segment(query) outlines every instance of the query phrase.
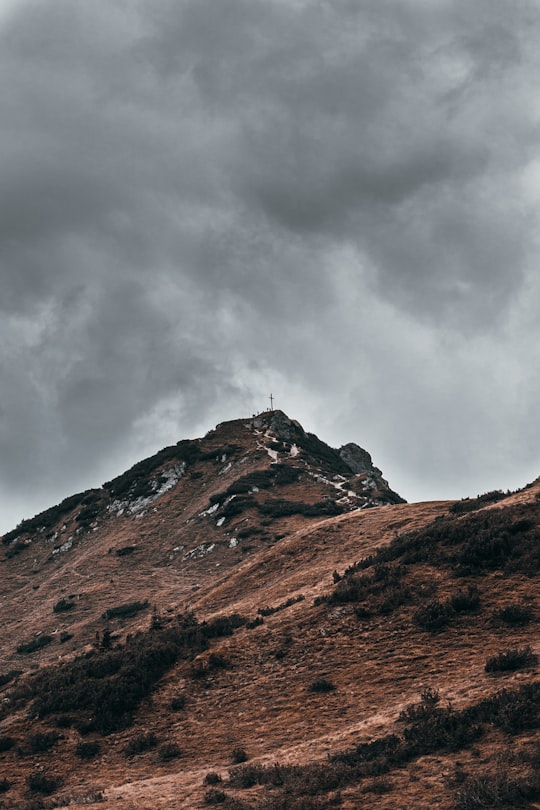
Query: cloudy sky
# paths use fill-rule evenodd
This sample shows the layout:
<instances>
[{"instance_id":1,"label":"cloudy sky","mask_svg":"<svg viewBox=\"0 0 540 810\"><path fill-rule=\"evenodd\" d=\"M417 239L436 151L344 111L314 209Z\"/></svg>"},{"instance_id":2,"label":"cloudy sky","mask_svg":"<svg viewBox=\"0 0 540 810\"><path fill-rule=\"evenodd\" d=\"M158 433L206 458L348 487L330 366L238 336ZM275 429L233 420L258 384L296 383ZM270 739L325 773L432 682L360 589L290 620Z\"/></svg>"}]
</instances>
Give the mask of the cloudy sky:
<instances>
[{"instance_id":1,"label":"cloudy sky","mask_svg":"<svg viewBox=\"0 0 540 810\"><path fill-rule=\"evenodd\" d=\"M394 488L409 500L458 497L521 486L540 475L540 230L540 2L522 0L2 0L0 8L0 532L76 491L97 485L165 445L203 434L218 422L264 409L271 391L278 406L335 447L352 440L367 448Z\"/></svg>"}]
</instances>

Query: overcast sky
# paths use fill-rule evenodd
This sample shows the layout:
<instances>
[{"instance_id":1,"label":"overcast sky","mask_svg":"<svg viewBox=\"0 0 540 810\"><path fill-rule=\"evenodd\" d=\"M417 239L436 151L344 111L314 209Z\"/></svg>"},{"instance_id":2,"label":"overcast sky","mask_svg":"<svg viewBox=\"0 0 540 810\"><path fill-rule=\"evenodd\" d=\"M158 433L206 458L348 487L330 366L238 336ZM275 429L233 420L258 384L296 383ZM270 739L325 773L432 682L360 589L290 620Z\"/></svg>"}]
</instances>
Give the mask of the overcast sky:
<instances>
[{"instance_id":1,"label":"overcast sky","mask_svg":"<svg viewBox=\"0 0 540 810\"><path fill-rule=\"evenodd\" d=\"M0 9L0 532L78 490L97 485L169 443L202 435L218 422L267 408L271 391L278 406L334 447L353 440L368 450L393 487L408 500L452 498L521 486L540 475L540 231L540 3L529 0L90 0L3 0Z\"/></svg>"}]
</instances>

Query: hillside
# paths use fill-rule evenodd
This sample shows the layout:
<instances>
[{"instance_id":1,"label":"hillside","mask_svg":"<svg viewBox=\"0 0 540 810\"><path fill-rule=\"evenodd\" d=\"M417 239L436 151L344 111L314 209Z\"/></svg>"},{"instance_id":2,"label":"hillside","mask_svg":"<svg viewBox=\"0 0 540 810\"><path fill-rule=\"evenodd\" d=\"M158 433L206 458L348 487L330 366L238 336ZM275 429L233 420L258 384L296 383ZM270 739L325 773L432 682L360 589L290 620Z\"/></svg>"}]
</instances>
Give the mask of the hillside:
<instances>
[{"instance_id":1,"label":"hillside","mask_svg":"<svg viewBox=\"0 0 540 810\"><path fill-rule=\"evenodd\" d=\"M201 439L180 441L99 488L70 498L4 536L0 612L1 627L0 807L201 808L214 804L237 810L307 810L311 808L413 808L540 807L540 687L537 675L540 483L508 496L496 493L465 501L407 504L393 492L365 450L352 444L335 451L278 410L223 424Z\"/></svg>"}]
</instances>

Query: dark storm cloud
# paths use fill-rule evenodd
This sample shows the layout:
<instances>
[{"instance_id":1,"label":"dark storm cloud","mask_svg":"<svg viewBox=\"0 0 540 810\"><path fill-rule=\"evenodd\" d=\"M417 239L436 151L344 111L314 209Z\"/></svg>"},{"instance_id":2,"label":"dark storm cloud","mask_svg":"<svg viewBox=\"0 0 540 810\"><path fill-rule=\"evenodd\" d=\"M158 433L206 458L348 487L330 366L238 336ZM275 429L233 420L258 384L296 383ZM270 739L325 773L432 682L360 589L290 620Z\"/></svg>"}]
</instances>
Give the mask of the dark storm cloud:
<instances>
[{"instance_id":1,"label":"dark storm cloud","mask_svg":"<svg viewBox=\"0 0 540 810\"><path fill-rule=\"evenodd\" d=\"M283 391L281 405L331 441L363 441L389 475L411 463L410 479L419 488L424 466L436 461L440 484L472 481L508 456L508 443L495 438L514 415L509 442L518 447L521 469L531 462L529 416L539 386L526 372L533 362L536 238L540 175L537 164L538 8L534 2L455 1L237 0L128 1L20 0L0 16L0 264L1 484L17 502L11 511L6 501L3 526L75 488L95 484L164 443L265 405L266 389L277 385ZM519 407L489 362L495 351L503 374L513 376L527 405ZM483 419L478 442L471 444L472 426L496 400L491 419ZM458 435L475 448L474 459L455 447ZM520 348L521 375L513 371L512 355ZM439 435L445 409L450 438Z\"/></svg>"}]
</instances>

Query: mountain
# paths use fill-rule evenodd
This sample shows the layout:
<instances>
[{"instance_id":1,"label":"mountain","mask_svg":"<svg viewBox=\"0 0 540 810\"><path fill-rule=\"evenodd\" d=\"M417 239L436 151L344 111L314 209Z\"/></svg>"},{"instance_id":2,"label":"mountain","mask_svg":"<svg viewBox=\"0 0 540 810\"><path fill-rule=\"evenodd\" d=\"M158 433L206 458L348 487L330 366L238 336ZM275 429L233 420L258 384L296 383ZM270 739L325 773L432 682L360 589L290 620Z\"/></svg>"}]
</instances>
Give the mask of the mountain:
<instances>
[{"instance_id":1,"label":"mountain","mask_svg":"<svg viewBox=\"0 0 540 810\"><path fill-rule=\"evenodd\" d=\"M194 808L218 804L230 810L321 810L332 807L428 808L540 807L540 702L537 579L540 566L540 482L514 494L495 492L467 500L408 504L390 488L367 451L352 443L334 450L281 411L269 412L220 424L201 439L179 441L98 488L71 497L4 534L0 604L0 808Z\"/></svg>"}]
</instances>

